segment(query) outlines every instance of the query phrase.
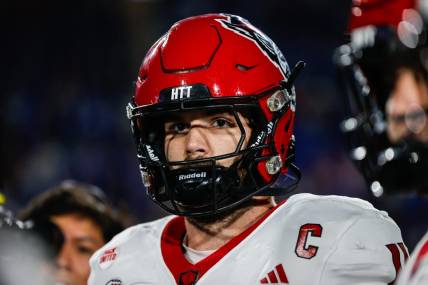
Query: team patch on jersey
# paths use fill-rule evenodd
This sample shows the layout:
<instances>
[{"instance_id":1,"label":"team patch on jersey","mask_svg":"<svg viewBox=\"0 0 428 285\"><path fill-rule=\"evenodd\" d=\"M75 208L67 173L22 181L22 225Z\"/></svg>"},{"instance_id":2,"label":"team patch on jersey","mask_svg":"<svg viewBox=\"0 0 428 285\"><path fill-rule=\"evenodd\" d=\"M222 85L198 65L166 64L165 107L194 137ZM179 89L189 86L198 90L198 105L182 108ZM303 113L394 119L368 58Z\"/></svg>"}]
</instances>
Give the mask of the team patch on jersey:
<instances>
[{"instance_id":1,"label":"team patch on jersey","mask_svg":"<svg viewBox=\"0 0 428 285\"><path fill-rule=\"evenodd\" d=\"M180 273L179 282L180 285L182 284L185 285L191 285L196 284L199 278L199 272L195 270L191 270L184 272Z\"/></svg>"},{"instance_id":2,"label":"team patch on jersey","mask_svg":"<svg viewBox=\"0 0 428 285\"><path fill-rule=\"evenodd\" d=\"M117 279L113 279L109 281L104 285L121 285L123 284L121 280Z\"/></svg>"},{"instance_id":3,"label":"team patch on jersey","mask_svg":"<svg viewBox=\"0 0 428 285\"><path fill-rule=\"evenodd\" d=\"M104 270L105 269L111 266L114 260L117 258L118 254L118 250L115 246L114 248L108 249L103 252L99 259L99 264L100 268ZM110 285L110 283L106 283L108 284ZM116 283L112 283L112 284L116 284ZM122 284L120 283L118 283L118 284Z\"/></svg>"}]
</instances>

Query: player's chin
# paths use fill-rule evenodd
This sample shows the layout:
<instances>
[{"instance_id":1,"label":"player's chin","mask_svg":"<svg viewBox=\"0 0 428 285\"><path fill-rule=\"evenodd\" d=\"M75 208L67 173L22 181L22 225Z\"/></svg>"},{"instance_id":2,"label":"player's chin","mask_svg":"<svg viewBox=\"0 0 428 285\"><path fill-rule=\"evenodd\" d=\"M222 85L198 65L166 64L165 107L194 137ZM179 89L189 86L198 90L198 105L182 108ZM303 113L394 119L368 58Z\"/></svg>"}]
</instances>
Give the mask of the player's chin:
<instances>
[{"instance_id":1,"label":"player's chin","mask_svg":"<svg viewBox=\"0 0 428 285\"><path fill-rule=\"evenodd\" d=\"M223 211L219 213L210 215L189 217L187 218L190 223L200 228L203 228L210 225L220 223L231 223L241 216L247 211L249 210L252 205L252 200L248 200L233 208Z\"/></svg>"}]
</instances>

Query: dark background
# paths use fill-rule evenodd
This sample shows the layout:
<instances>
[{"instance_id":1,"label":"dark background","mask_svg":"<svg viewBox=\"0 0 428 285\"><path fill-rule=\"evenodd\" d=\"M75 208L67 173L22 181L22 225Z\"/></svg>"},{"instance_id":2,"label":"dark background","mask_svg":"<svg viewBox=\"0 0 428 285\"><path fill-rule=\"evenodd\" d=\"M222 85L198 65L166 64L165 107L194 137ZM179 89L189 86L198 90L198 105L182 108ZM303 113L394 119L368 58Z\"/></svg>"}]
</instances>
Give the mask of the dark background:
<instances>
[{"instance_id":1,"label":"dark background","mask_svg":"<svg viewBox=\"0 0 428 285\"><path fill-rule=\"evenodd\" d=\"M1 33L0 52L0 113L1 141L0 190L7 198L6 206L16 212L34 196L64 179L71 178L95 184L101 187L118 207L131 213L138 222L166 215L146 198L138 171L135 148L125 114L125 107L131 96L139 65L150 45L176 21L182 18L202 13L221 12L237 14L247 19L271 37L283 52L292 67L299 59L307 62L307 67L297 80L297 163L302 169L303 179L297 191L321 194L340 194L367 199L381 209L388 211L400 226L410 250L425 231L427 200L413 197L404 198L392 197L374 198L368 193L366 185L346 156L344 139L337 126L344 117L342 97L337 88L335 70L331 60L334 49L344 42L347 20L350 9L350 0L332 0L196 1L142 0L92 0L48 1L3 1L0 5Z\"/></svg>"}]
</instances>

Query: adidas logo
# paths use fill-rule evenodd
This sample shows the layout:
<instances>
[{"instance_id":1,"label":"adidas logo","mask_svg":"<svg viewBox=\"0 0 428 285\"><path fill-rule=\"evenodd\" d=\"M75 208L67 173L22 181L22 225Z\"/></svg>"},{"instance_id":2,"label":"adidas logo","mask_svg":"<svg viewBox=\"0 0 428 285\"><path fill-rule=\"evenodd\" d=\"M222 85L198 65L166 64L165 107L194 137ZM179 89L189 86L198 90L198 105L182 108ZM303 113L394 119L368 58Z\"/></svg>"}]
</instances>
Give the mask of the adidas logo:
<instances>
[{"instance_id":1,"label":"adidas logo","mask_svg":"<svg viewBox=\"0 0 428 285\"><path fill-rule=\"evenodd\" d=\"M282 264L278 264L275 268L274 270L270 271L267 275L267 276L260 280L260 284L289 284L283 267Z\"/></svg>"}]
</instances>

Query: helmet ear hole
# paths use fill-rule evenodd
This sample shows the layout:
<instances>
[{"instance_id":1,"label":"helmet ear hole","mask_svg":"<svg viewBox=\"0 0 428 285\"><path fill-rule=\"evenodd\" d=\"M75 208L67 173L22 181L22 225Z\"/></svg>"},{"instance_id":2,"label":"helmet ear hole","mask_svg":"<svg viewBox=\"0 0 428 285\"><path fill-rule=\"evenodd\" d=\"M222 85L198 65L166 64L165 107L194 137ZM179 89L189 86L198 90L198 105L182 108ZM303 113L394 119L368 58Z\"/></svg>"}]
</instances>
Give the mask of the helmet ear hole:
<instances>
[{"instance_id":1,"label":"helmet ear hole","mask_svg":"<svg viewBox=\"0 0 428 285\"><path fill-rule=\"evenodd\" d=\"M285 148L284 144L281 144L280 149L280 153L283 155L285 152Z\"/></svg>"},{"instance_id":2,"label":"helmet ear hole","mask_svg":"<svg viewBox=\"0 0 428 285\"><path fill-rule=\"evenodd\" d=\"M138 81L141 82L145 81L147 79L148 75L147 73L143 73L145 74L140 74L142 75L138 77Z\"/></svg>"},{"instance_id":3,"label":"helmet ear hole","mask_svg":"<svg viewBox=\"0 0 428 285\"><path fill-rule=\"evenodd\" d=\"M284 129L286 133L287 131L287 134L290 130L291 124L291 120L288 120L287 123L286 122Z\"/></svg>"}]
</instances>

